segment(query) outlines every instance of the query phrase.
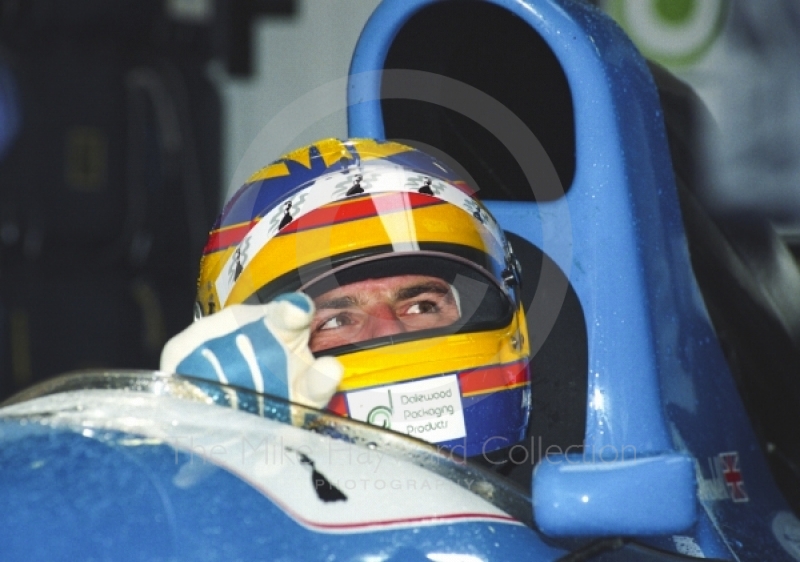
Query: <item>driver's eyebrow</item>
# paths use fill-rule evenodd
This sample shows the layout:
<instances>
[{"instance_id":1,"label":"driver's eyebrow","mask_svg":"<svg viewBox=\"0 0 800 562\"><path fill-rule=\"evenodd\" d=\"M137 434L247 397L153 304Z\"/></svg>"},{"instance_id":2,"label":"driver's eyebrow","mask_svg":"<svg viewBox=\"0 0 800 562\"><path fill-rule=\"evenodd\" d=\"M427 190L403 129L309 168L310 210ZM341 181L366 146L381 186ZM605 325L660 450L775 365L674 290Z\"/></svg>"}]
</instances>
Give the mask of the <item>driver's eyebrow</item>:
<instances>
[{"instance_id":1,"label":"driver's eyebrow","mask_svg":"<svg viewBox=\"0 0 800 562\"><path fill-rule=\"evenodd\" d=\"M317 310L328 309L343 309L355 307L357 303L355 298L351 296L344 296L328 299L314 304Z\"/></svg>"},{"instance_id":2,"label":"driver's eyebrow","mask_svg":"<svg viewBox=\"0 0 800 562\"><path fill-rule=\"evenodd\" d=\"M411 299L423 294L430 293L445 295L451 292L448 285L442 283L432 282L425 282L415 285L399 289L396 294L397 300L404 300Z\"/></svg>"}]
</instances>

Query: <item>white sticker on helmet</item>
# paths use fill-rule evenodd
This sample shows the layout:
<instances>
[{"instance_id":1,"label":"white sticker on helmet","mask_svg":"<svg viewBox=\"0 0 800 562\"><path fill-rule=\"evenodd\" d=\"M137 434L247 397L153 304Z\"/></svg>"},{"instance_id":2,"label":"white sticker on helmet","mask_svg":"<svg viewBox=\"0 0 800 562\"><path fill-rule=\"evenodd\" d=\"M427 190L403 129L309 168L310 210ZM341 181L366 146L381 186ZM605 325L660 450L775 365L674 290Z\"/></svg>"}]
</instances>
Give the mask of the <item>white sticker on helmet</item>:
<instances>
[{"instance_id":1,"label":"white sticker on helmet","mask_svg":"<svg viewBox=\"0 0 800 562\"><path fill-rule=\"evenodd\" d=\"M465 437L466 432L459 385L457 375L453 374L375 388L350 392L346 395L350 416L355 419L366 422L412 436L433 443L437 443Z\"/></svg>"}]
</instances>

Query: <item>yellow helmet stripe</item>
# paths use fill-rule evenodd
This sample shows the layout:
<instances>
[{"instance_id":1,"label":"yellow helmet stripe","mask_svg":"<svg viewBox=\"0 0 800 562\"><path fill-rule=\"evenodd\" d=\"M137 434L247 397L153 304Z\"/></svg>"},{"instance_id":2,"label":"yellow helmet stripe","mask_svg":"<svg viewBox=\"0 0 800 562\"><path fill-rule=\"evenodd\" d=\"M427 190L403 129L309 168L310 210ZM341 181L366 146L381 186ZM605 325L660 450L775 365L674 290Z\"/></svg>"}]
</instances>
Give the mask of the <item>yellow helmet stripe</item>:
<instances>
[{"instance_id":1,"label":"yellow helmet stripe","mask_svg":"<svg viewBox=\"0 0 800 562\"><path fill-rule=\"evenodd\" d=\"M387 223L379 216L335 224L337 228L316 228L275 237L258 252L241 272L225 301L224 306L243 302L257 290L271 281L291 271L317 261L341 254L383 246L399 246L429 242L455 244L477 249L489 255L503 255L503 250L491 235L481 236L471 217L458 208L448 205L416 208L410 217L412 228L397 228L397 221L390 223L393 227L391 234L387 233ZM225 276L227 272L219 271L219 277Z\"/></svg>"},{"instance_id":2,"label":"yellow helmet stripe","mask_svg":"<svg viewBox=\"0 0 800 562\"><path fill-rule=\"evenodd\" d=\"M336 356L344 367L344 375L338 390L346 391L411 380L431 375L462 371L478 365L491 365L515 363L525 358L529 352L526 344L517 349L510 343L511 335L515 333L517 324L522 318L518 313L509 326L496 330L473 333L459 333L412 341ZM432 349L437 352L432 356Z\"/></svg>"}]
</instances>

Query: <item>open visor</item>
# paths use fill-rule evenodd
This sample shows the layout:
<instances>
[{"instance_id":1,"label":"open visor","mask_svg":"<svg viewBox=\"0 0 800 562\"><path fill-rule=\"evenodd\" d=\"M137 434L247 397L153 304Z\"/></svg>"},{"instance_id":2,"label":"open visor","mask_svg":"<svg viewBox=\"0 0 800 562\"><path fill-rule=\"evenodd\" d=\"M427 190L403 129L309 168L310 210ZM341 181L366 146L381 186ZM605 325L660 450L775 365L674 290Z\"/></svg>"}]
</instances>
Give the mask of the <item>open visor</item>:
<instances>
[{"instance_id":1,"label":"open visor","mask_svg":"<svg viewBox=\"0 0 800 562\"><path fill-rule=\"evenodd\" d=\"M359 290L368 280L384 280L389 278L406 279L406 283L394 284L409 295L409 299L399 296L400 302L407 300L410 306L436 308L437 320L432 314L424 318L411 316L412 322L394 333L373 337L353 336L353 341L341 342L317 351L316 355L335 355L397 343L447 334L483 331L508 326L514 313L513 301L502 285L487 271L470 260L449 253L430 251L385 254L358 259L313 275L303 275L305 281L297 290L304 292L314 299L318 308L341 308L347 310L347 303L330 305L332 296L338 304L347 299L359 300ZM252 302L267 302L274 297L273 291L257 291ZM318 315L326 314L333 319L337 311L329 310L318 310ZM374 317L365 321L377 321ZM422 312L431 313L423 308Z\"/></svg>"}]
</instances>

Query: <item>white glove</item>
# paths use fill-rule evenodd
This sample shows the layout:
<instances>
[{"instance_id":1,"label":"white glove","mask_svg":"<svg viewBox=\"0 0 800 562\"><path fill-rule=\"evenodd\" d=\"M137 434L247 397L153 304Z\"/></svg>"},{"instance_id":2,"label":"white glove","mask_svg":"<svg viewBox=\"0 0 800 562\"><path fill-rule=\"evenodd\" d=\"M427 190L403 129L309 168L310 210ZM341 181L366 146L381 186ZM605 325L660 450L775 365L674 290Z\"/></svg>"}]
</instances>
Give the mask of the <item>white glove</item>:
<instances>
[{"instance_id":1,"label":"white glove","mask_svg":"<svg viewBox=\"0 0 800 562\"><path fill-rule=\"evenodd\" d=\"M160 367L162 371L201 378L250 389L316 408L324 408L335 392L343 374L343 367L334 357L314 358L308 347L310 321L315 313L313 303L309 297L301 293L286 293L265 305L233 305L197 321L167 342L162 352Z\"/></svg>"}]
</instances>

